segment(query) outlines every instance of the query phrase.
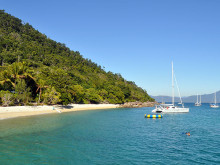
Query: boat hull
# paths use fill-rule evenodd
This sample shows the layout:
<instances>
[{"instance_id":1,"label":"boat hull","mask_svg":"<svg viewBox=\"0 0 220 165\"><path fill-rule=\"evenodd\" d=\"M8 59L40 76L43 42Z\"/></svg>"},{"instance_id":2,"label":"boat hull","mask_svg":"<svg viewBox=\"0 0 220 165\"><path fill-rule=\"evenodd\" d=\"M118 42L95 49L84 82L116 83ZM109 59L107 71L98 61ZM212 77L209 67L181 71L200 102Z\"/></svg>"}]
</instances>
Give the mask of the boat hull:
<instances>
[{"instance_id":1,"label":"boat hull","mask_svg":"<svg viewBox=\"0 0 220 165\"><path fill-rule=\"evenodd\" d=\"M209 107L214 108L219 108L219 106L217 105L212 105Z\"/></svg>"},{"instance_id":2,"label":"boat hull","mask_svg":"<svg viewBox=\"0 0 220 165\"><path fill-rule=\"evenodd\" d=\"M201 104L199 103L195 103L195 106L201 106Z\"/></svg>"},{"instance_id":3,"label":"boat hull","mask_svg":"<svg viewBox=\"0 0 220 165\"><path fill-rule=\"evenodd\" d=\"M162 109L156 109L152 110L152 112L157 113L188 113L189 112L189 108L171 108L167 109L166 108Z\"/></svg>"}]
</instances>

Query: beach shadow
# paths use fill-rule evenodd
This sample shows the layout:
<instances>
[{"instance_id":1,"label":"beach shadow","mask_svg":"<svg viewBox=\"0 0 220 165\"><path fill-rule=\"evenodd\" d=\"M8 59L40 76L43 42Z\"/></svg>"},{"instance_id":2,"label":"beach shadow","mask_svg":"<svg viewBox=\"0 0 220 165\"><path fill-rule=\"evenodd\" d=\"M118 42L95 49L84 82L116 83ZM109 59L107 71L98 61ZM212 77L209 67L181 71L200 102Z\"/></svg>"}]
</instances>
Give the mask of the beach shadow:
<instances>
[{"instance_id":1,"label":"beach shadow","mask_svg":"<svg viewBox=\"0 0 220 165\"><path fill-rule=\"evenodd\" d=\"M67 106L61 105L60 105L55 108L64 109L73 109L74 107L75 106L69 105L65 105Z\"/></svg>"}]
</instances>

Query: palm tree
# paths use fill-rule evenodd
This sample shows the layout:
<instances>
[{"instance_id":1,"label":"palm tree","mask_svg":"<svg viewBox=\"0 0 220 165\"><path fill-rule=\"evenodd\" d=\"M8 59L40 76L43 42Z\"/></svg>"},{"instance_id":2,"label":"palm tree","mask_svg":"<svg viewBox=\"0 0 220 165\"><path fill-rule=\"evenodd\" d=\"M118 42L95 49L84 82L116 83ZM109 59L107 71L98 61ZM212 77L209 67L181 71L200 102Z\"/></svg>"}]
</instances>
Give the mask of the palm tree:
<instances>
[{"instance_id":1,"label":"palm tree","mask_svg":"<svg viewBox=\"0 0 220 165\"><path fill-rule=\"evenodd\" d=\"M32 79L35 79L32 77L32 73L33 71L29 69L29 68L26 64L25 62L17 62L13 63L9 68L9 72L10 71L12 79L14 79L15 87L16 87L17 78L18 79L26 79L28 77Z\"/></svg>"},{"instance_id":2,"label":"palm tree","mask_svg":"<svg viewBox=\"0 0 220 165\"><path fill-rule=\"evenodd\" d=\"M32 77L33 71L33 70L29 69L31 68L27 66L25 62L16 62L6 68L5 69L4 71L0 72L0 84L4 85L6 82L10 82L15 89L17 84L18 83L18 79L30 79L34 80L34 77Z\"/></svg>"},{"instance_id":3,"label":"palm tree","mask_svg":"<svg viewBox=\"0 0 220 165\"><path fill-rule=\"evenodd\" d=\"M42 94L42 90L43 88L47 88L48 86L45 85L45 81L41 79L38 78L36 82L37 82L37 85L38 87L36 91L37 93L39 90L39 96L38 103L40 103L41 96Z\"/></svg>"},{"instance_id":4,"label":"palm tree","mask_svg":"<svg viewBox=\"0 0 220 165\"><path fill-rule=\"evenodd\" d=\"M0 84L3 85L7 82L10 82L11 83L13 87L15 87L15 83L11 80L11 74L9 70L3 70L5 71L1 72L0 77Z\"/></svg>"},{"instance_id":5,"label":"palm tree","mask_svg":"<svg viewBox=\"0 0 220 165\"><path fill-rule=\"evenodd\" d=\"M16 88L16 81L19 77L19 70L20 68L19 63L16 62L12 64L9 68L10 73L12 78L14 79L15 86Z\"/></svg>"}]
</instances>

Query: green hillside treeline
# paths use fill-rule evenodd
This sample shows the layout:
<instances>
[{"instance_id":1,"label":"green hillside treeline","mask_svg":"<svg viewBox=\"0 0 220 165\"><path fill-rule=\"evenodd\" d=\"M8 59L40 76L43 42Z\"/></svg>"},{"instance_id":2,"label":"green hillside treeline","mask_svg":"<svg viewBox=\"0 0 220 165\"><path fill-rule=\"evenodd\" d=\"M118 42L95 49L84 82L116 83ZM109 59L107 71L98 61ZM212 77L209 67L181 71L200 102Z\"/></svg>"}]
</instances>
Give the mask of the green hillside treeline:
<instances>
[{"instance_id":1,"label":"green hillside treeline","mask_svg":"<svg viewBox=\"0 0 220 165\"><path fill-rule=\"evenodd\" d=\"M88 59L84 59L80 53L76 51L72 51L63 44L50 39L45 35L36 30L30 25L28 23L24 23L19 19L6 13L4 10L0 10L0 89L1 105L19 105L28 104L35 102L49 104L54 104L59 103L63 104L74 103L121 103L133 101L139 101L143 102L148 101L154 101L147 93L147 92L130 81L126 81L120 74L116 74L104 71L100 66Z\"/></svg>"}]
</instances>

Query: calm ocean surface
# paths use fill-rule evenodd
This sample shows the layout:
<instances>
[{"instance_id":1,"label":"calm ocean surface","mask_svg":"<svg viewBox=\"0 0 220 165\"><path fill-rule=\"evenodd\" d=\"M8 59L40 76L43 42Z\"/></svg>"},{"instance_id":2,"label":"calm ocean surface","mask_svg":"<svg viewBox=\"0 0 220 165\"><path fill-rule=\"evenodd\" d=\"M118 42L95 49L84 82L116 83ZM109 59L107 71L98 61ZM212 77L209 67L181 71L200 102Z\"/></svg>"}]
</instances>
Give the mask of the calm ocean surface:
<instances>
[{"instance_id":1,"label":"calm ocean surface","mask_svg":"<svg viewBox=\"0 0 220 165\"><path fill-rule=\"evenodd\" d=\"M204 104L200 107L194 107L193 104L185 104L185 107L190 107L190 112L186 114L165 114L162 119L150 119L144 118L144 114L149 114L153 108L121 109L115 109L75 112L19 118L0 121L0 165L13 164L13 165L20 164L46 164L61 165L74 164L72 165L83 164L118 164L122 165L135 164L139 165L146 164L220 164L220 109L211 109L208 104ZM191 136L185 136L182 132L190 131Z\"/></svg>"}]
</instances>

